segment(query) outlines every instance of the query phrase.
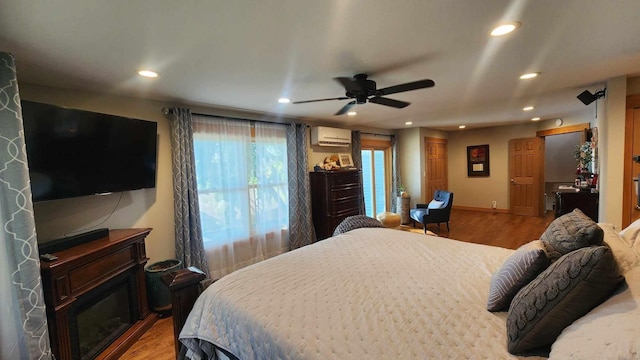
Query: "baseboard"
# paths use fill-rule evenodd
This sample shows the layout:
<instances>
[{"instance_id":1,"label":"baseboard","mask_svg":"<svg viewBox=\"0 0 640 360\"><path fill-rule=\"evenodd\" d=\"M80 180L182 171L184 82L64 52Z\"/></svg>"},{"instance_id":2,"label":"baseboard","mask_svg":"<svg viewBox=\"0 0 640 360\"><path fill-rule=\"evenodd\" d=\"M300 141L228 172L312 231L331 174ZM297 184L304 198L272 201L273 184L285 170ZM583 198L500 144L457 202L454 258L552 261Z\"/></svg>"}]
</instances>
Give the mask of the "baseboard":
<instances>
[{"instance_id":1,"label":"baseboard","mask_svg":"<svg viewBox=\"0 0 640 360\"><path fill-rule=\"evenodd\" d=\"M461 210L476 211L492 213L509 214L511 213L509 209L501 209L483 208L477 207L459 206L453 205L452 208L456 210Z\"/></svg>"}]
</instances>

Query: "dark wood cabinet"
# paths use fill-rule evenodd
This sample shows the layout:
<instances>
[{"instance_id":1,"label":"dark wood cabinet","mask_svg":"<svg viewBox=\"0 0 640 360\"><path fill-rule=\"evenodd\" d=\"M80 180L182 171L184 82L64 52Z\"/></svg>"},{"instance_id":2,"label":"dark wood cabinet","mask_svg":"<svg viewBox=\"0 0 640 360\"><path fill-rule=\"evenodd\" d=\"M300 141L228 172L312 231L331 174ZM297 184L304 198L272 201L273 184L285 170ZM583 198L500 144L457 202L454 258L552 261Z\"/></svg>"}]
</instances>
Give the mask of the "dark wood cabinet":
<instances>
[{"instance_id":1,"label":"dark wood cabinet","mask_svg":"<svg viewBox=\"0 0 640 360\"><path fill-rule=\"evenodd\" d=\"M310 172L310 183L312 203L312 213L317 239L322 240L332 236L334 231L338 224L348 216L363 214L363 199L361 170L342 170L340 171Z\"/></svg>"},{"instance_id":2,"label":"dark wood cabinet","mask_svg":"<svg viewBox=\"0 0 640 360\"><path fill-rule=\"evenodd\" d=\"M147 301L146 282L144 268L148 260L145 248L145 239L151 230L149 227L140 229L121 229L109 231L108 236L53 253L58 258L52 261L42 261L40 265L52 351L56 359L67 360L84 358L117 359L147 330L151 327L158 317L150 312ZM105 309L105 303L113 303L116 310L126 308L126 313L130 318L123 322L129 322L112 332L116 338L105 338L111 340L110 344L94 344L89 341L94 349L89 349L86 356L82 356L82 340L86 334L82 332L83 319L95 328L110 329L113 321L107 320L108 325L101 327L100 316L89 317L88 312L93 309L97 315ZM96 356L91 350L99 352Z\"/></svg>"},{"instance_id":3,"label":"dark wood cabinet","mask_svg":"<svg viewBox=\"0 0 640 360\"><path fill-rule=\"evenodd\" d=\"M556 192L555 195L556 201L555 216L556 218L572 211L576 208L580 209L585 214L598 223L598 217L599 195L598 193L592 193L589 191L582 191L578 192L572 191L570 192Z\"/></svg>"}]
</instances>

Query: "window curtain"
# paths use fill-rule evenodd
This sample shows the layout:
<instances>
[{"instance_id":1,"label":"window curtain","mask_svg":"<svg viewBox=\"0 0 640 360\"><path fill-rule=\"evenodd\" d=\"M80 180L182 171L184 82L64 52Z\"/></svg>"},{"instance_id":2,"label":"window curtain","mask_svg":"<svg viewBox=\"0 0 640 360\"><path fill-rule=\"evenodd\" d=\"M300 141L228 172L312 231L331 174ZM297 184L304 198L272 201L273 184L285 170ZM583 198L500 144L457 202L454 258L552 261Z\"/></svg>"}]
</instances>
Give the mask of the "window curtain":
<instances>
[{"instance_id":1,"label":"window curtain","mask_svg":"<svg viewBox=\"0 0 640 360\"><path fill-rule=\"evenodd\" d=\"M352 131L351 135L352 137L352 158L354 167L358 169L362 169L362 150L361 131ZM361 214L366 214L365 202L364 197L364 189L362 189L361 199L362 197L361 206ZM361 176L361 184L362 182L362 174Z\"/></svg>"},{"instance_id":2,"label":"window curtain","mask_svg":"<svg viewBox=\"0 0 640 360\"><path fill-rule=\"evenodd\" d=\"M31 192L30 187L21 110L13 55L0 52L0 222L3 226L0 230L0 304L0 359L52 359L43 294L41 283L39 261Z\"/></svg>"},{"instance_id":3,"label":"window curtain","mask_svg":"<svg viewBox=\"0 0 640 360\"><path fill-rule=\"evenodd\" d=\"M282 253L289 250L289 200L287 160L287 125L226 119L209 116L194 115L194 140L197 180L204 244L212 276L216 279L241 268Z\"/></svg>"},{"instance_id":4,"label":"window curtain","mask_svg":"<svg viewBox=\"0 0 640 360\"><path fill-rule=\"evenodd\" d=\"M402 183L401 183L399 167L399 162L397 142L397 136L391 136L392 170L392 182L391 186L392 190L391 199L391 212L398 213L396 197L399 193L399 188Z\"/></svg>"},{"instance_id":5,"label":"window curtain","mask_svg":"<svg viewBox=\"0 0 640 360\"><path fill-rule=\"evenodd\" d=\"M185 108L170 108L167 114L171 127L172 164L174 195L175 243L176 258L182 261L185 267L194 266L200 269L207 275L207 279L211 279L203 242L200 219L193 147L192 115L190 110Z\"/></svg>"},{"instance_id":6,"label":"window curtain","mask_svg":"<svg viewBox=\"0 0 640 360\"><path fill-rule=\"evenodd\" d=\"M311 199L307 155L307 128L306 124L291 124L287 130L287 141L289 184L289 213L290 247L292 250L312 243L316 241L316 235L312 220L311 205Z\"/></svg>"}]
</instances>

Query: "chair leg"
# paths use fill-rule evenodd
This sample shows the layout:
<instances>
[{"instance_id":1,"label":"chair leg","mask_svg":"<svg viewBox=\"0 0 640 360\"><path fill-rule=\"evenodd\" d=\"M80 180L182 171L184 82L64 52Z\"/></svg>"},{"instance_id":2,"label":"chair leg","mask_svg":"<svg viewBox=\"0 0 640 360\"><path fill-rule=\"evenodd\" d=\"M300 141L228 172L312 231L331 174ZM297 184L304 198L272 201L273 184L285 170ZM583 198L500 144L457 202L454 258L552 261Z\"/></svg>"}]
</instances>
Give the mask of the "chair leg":
<instances>
[{"instance_id":1,"label":"chair leg","mask_svg":"<svg viewBox=\"0 0 640 360\"><path fill-rule=\"evenodd\" d=\"M450 231L449 224L448 220L446 224L447 224L447 230Z\"/></svg>"}]
</instances>

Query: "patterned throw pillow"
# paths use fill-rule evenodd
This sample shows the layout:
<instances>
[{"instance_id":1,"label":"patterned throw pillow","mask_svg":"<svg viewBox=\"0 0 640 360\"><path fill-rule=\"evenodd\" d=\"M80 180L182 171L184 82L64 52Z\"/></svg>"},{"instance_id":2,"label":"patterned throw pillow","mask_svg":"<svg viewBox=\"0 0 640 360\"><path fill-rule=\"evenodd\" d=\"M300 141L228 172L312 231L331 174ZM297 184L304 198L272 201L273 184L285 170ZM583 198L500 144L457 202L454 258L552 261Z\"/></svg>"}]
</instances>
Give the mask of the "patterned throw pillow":
<instances>
[{"instance_id":1,"label":"patterned throw pillow","mask_svg":"<svg viewBox=\"0 0 640 360\"><path fill-rule=\"evenodd\" d=\"M510 304L513 298L522 287L526 285L549 266L550 262L546 254L543 243L539 240L535 240L520 247L509 257L491 278L489 294L487 305L488 311L499 311L508 310Z\"/></svg>"},{"instance_id":2,"label":"patterned throw pillow","mask_svg":"<svg viewBox=\"0 0 640 360\"><path fill-rule=\"evenodd\" d=\"M615 260L610 249L606 246L595 246L576 250L560 258L531 282L520 290L512 301L507 318L508 351L513 354L522 354L526 352L543 349L548 350L563 329L604 301L624 278L620 274Z\"/></svg>"},{"instance_id":3,"label":"patterned throw pillow","mask_svg":"<svg viewBox=\"0 0 640 360\"><path fill-rule=\"evenodd\" d=\"M363 215L354 215L346 218L338 225L334 231L333 236L336 236L343 233L356 229L360 228L373 227L378 227L382 228L384 227L381 222L373 218Z\"/></svg>"},{"instance_id":4,"label":"patterned throw pillow","mask_svg":"<svg viewBox=\"0 0 640 360\"><path fill-rule=\"evenodd\" d=\"M562 256L580 248L595 245L601 245L603 240L603 231L592 219L587 216L579 209L574 209L573 211L555 219L549 226L542 235L540 239L544 244L549 257L552 263L557 260Z\"/></svg>"}]
</instances>

